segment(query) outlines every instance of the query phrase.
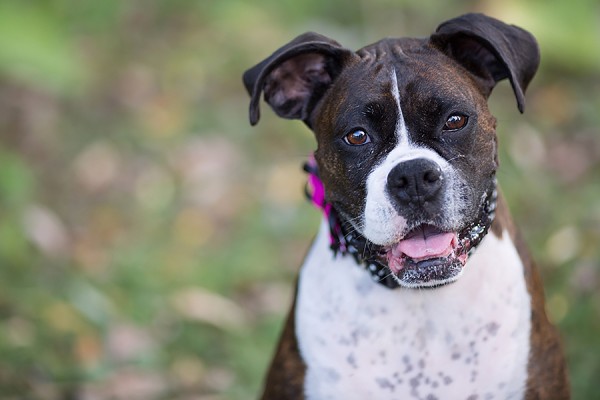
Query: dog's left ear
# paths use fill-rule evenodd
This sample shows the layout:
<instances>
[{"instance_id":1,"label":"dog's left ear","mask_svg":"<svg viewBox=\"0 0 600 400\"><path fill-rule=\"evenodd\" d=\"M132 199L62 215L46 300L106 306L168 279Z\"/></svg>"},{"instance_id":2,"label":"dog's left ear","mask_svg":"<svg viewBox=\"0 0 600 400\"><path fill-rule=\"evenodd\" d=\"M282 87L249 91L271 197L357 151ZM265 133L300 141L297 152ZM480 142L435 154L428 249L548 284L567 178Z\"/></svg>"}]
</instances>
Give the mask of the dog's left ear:
<instances>
[{"instance_id":1,"label":"dog's left ear","mask_svg":"<svg viewBox=\"0 0 600 400\"><path fill-rule=\"evenodd\" d=\"M319 34L309 32L299 36L279 49L269 57L244 73L243 78L245 86L251 97L250 108L250 124L255 125L260 118L259 105L261 95L264 91L265 100L280 117L291 119L302 119L310 128L310 118L315 105L341 72L346 62L356 56L353 52L344 48L335 41Z\"/></svg>"},{"instance_id":2,"label":"dog's left ear","mask_svg":"<svg viewBox=\"0 0 600 400\"><path fill-rule=\"evenodd\" d=\"M532 79L538 67L540 59L539 49L535 38L528 32L513 25L508 25L496 19L480 14L467 14L442 23L430 38L430 42L436 47L458 62L482 80L489 95L497 82L505 78L509 79L516 97L520 113L524 112L524 92Z\"/></svg>"}]
</instances>

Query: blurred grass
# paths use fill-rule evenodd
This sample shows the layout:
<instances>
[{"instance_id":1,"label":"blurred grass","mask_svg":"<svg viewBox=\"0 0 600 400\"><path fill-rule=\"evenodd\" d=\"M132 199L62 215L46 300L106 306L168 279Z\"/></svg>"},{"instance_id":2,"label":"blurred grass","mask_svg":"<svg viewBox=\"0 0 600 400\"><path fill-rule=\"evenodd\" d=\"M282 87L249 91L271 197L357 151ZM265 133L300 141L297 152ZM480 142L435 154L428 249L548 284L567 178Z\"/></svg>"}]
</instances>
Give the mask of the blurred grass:
<instances>
[{"instance_id":1,"label":"blurred grass","mask_svg":"<svg viewBox=\"0 0 600 400\"><path fill-rule=\"evenodd\" d=\"M0 6L0 327L0 399L248 399L257 393L290 300L294 276L320 218L303 200L301 164L314 147L312 136L301 123L279 120L265 107L258 130L247 125L247 96L241 84L241 73L298 34L311 29L331 36L355 49L385 36L426 36L442 21L467 11L481 11L529 29L540 39L543 66L528 92L527 114L519 116L507 83L500 86L492 96L491 107L499 122L502 170L498 179L543 271L549 312L566 339L574 399L600 398L600 274L600 185L600 52L600 10L596 0L570 2L531 0L437 2L432 0L308 1L120 1L4 0Z\"/></svg>"}]
</instances>

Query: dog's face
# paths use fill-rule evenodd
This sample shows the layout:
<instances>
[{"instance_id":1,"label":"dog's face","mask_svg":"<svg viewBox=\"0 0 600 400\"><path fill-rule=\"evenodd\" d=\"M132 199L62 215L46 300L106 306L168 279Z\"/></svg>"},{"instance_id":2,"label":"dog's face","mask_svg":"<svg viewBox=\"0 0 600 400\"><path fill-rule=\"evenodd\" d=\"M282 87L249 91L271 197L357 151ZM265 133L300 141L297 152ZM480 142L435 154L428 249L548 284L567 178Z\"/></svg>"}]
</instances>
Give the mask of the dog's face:
<instances>
[{"instance_id":1,"label":"dog's face","mask_svg":"<svg viewBox=\"0 0 600 400\"><path fill-rule=\"evenodd\" d=\"M484 94L469 74L454 61L438 51L419 43L388 40L360 51L373 56L363 58L344 70L323 99L313 124L318 144L315 155L326 190L328 200L353 227L371 242L388 248L388 265L405 286L438 285L457 278L467 255L458 251L461 232L476 223L486 200L495 183L496 155L495 121L488 111ZM405 273L410 270L407 260L417 263L427 261L429 267L443 268L445 272L433 279ZM375 54L387 54L379 61ZM422 275L428 268L420 268Z\"/></svg>"},{"instance_id":2,"label":"dog's face","mask_svg":"<svg viewBox=\"0 0 600 400\"><path fill-rule=\"evenodd\" d=\"M514 87L520 110L523 106L523 91L537 68L537 45L527 32L481 15L467 15L443 24L430 39L386 39L353 53L329 39L312 34L301 36L247 73L245 79L254 96L264 90L265 98L280 116L303 119L314 131L318 145L315 155L328 200L351 227L375 245L382 246L388 266L400 284L410 287L434 286L457 280L466 261L469 243L465 233L479 224L486 204L495 189L495 172L498 166L494 116L487 109L487 97L498 80L509 77ZM254 97L251 113L258 120L257 104Z\"/></svg>"}]
</instances>

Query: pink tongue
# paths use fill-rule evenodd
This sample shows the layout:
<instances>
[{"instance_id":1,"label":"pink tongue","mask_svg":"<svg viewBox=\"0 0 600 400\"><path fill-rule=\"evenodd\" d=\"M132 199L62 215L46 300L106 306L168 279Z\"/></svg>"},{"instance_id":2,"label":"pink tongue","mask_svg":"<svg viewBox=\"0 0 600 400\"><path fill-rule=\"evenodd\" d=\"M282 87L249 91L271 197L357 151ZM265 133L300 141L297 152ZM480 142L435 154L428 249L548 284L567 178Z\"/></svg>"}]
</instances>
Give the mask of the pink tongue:
<instances>
[{"instance_id":1,"label":"pink tongue","mask_svg":"<svg viewBox=\"0 0 600 400\"><path fill-rule=\"evenodd\" d=\"M425 258L443 257L450 254L452 250L451 245L456 233L440 233L442 232L425 237L425 234L420 233L412 237L402 240L398 244L393 250L393 255L398 256L404 254L409 257L414 259Z\"/></svg>"}]
</instances>

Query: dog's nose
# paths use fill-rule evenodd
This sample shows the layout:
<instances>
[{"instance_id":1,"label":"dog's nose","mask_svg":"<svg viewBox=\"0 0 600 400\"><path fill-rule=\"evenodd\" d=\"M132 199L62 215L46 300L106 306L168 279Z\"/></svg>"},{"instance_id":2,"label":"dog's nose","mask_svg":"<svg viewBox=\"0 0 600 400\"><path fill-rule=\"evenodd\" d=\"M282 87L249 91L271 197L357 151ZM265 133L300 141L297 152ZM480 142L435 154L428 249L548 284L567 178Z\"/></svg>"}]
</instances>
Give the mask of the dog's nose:
<instances>
[{"instance_id":1,"label":"dog's nose","mask_svg":"<svg viewBox=\"0 0 600 400\"><path fill-rule=\"evenodd\" d=\"M387 189L389 194L401 204L421 205L435 197L441 189L443 181L443 174L439 165L434 161L423 158L419 158L402 162L395 166L388 175L387 180Z\"/></svg>"}]
</instances>

